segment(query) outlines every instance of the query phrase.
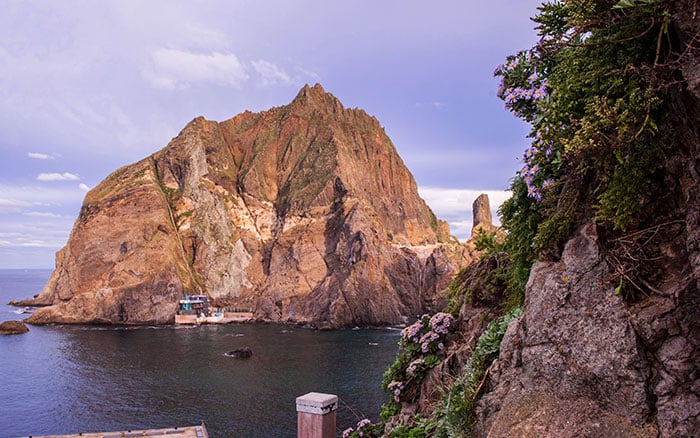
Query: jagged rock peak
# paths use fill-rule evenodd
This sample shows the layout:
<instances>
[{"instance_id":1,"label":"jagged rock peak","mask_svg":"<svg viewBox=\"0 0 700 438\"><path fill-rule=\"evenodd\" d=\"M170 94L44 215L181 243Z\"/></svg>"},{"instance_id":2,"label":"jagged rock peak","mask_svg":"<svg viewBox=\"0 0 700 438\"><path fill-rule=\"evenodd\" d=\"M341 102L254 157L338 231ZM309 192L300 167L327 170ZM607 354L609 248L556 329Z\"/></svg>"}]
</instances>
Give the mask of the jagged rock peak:
<instances>
[{"instance_id":1,"label":"jagged rock peak","mask_svg":"<svg viewBox=\"0 0 700 438\"><path fill-rule=\"evenodd\" d=\"M345 109L339 99L327 91L318 83L313 86L306 85L305 84L291 103L290 106L303 106L310 107L322 110L325 109L330 109L334 111L340 111Z\"/></svg>"}]
</instances>

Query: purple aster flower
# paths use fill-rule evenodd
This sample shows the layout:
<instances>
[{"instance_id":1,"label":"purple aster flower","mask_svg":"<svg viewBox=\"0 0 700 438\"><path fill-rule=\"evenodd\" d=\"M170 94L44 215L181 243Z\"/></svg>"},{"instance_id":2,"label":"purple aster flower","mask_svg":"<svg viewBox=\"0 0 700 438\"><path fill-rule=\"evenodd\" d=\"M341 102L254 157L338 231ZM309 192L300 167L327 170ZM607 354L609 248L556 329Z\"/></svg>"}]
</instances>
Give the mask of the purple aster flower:
<instances>
[{"instance_id":1,"label":"purple aster flower","mask_svg":"<svg viewBox=\"0 0 700 438\"><path fill-rule=\"evenodd\" d=\"M370 420L365 418L366 419L362 419L359 423L358 421L356 428L357 427L358 430L370 424L371 424L371 422Z\"/></svg>"}]
</instances>

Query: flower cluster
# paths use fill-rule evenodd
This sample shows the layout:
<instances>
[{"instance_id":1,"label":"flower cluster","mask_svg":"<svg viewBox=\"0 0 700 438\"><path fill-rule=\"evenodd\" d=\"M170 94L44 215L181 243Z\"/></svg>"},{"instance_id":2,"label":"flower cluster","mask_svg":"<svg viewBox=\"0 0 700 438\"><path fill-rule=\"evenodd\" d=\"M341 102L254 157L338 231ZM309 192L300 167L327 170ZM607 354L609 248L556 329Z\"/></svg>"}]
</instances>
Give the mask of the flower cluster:
<instances>
[{"instance_id":1,"label":"flower cluster","mask_svg":"<svg viewBox=\"0 0 700 438\"><path fill-rule=\"evenodd\" d=\"M432 330L423 334L419 340L420 345L422 353L428 353L432 344L437 340L440 339L440 335Z\"/></svg>"},{"instance_id":2,"label":"flower cluster","mask_svg":"<svg viewBox=\"0 0 700 438\"><path fill-rule=\"evenodd\" d=\"M553 142L544 138L552 135L548 126L544 126L541 130L536 130L531 136L533 139L531 146L524 151L523 158L524 165L518 173L525 183L527 187L527 193L529 197L539 202L546 191L554 186L554 179L544 177L552 174L552 164L556 163ZM538 162L548 166L548 170L543 171ZM560 131L567 130L566 125L560 127Z\"/></svg>"},{"instance_id":3,"label":"flower cluster","mask_svg":"<svg viewBox=\"0 0 700 438\"><path fill-rule=\"evenodd\" d=\"M450 325L452 324L454 318L451 314L443 312L438 312L430 318L429 324L432 330L440 335L445 335L448 333Z\"/></svg>"},{"instance_id":4,"label":"flower cluster","mask_svg":"<svg viewBox=\"0 0 700 438\"><path fill-rule=\"evenodd\" d=\"M548 81L545 79L537 83L537 73L535 72L529 78L535 78L533 82L529 83L530 87L521 87L519 86L506 88L503 92L503 97L506 107L509 107L518 100L537 101L545 98L548 94Z\"/></svg>"},{"instance_id":5,"label":"flower cluster","mask_svg":"<svg viewBox=\"0 0 700 438\"><path fill-rule=\"evenodd\" d=\"M398 402L400 399L400 395L405 386L405 383L400 381L393 381L387 385L388 390L393 392L393 396L394 400Z\"/></svg>"},{"instance_id":6,"label":"flower cluster","mask_svg":"<svg viewBox=\"0 0 700 438\"><path fill-rule=\"evenodd\" d=\"M424 314L414 323L402 330L400 344L405 350L393 366L394 370L391 374L385 376L385 382L390 381L386 386L387 390L393 393L394 401L399 402L403 391L406 385L413 384L421 381L425 371L437 365L440 361L438 354L446 349L444 341L454 323L454 317L448 313L440 312L433 315Z\"/></svg>"},{"instance_id":7,"label":"flower cluster","mask_svg":"<svg viewBox=\"0 0 700 438\"><path fill-rule=\"evenodd\" d=\"M434 347L441 351L445 348L442 342L442 337L448 334L453 318L449 313L439 312L432 316L424 315L417 321L413 324L405 328L402 332L402 342L407 347L413 344L420 346L421 353L429 353Z\"/></svg>"},{"instance_id":8,"label":"flower cluster","mask_svg":"<svg viewBox=\"0 0 700 438\"><path fill-rule=\"evenodd\" d=\"M423 327L421 319L413 324L403 329L401 334L402 340L407 341L412 341L417 344L418 340L418 335Z\"/></svg>"},{"instance_id":9,"label":"flower cluster","mask_svg":"<svg viewBox=\"0 0 700 438\"><path fill-rule=\"evenodd\" d=\"M497 95L505 102L505 107L516 115L532 122L543 109L539 103L546 100L549 95L549 84L546 75L539 70L541 53L538 48L509 57L506 65L499 65L494 72L494 76L502 76L498 88Z\"/></svg>"},{"instance_id":10,"label":"flower cluster","mask_svg":"<svg viewBox=\"0 0 700 438\"><path fill-rule=\"evenodd\" d=\"M351 427L344 430L342 434L342 438L348 438L352 436L367 437L373 436L372 424L370 420L365 418L359 421L356 426L356 430ZM354 435L353 432L358 432Z\"/></svg>"},{"instance_id":11,"label":"flower cluster","mask_svg":"<svg viewBox=\"0 0 700 438\"><path fill-rule=\"evenodd\" d=\"M421 358L420 358L411 362L407 368L406 369L407 374L412 375L414 375L419 368L420 367L425 364L425 360Z\"/></svg>"},{"instance_id":12,"label":"flower cluster","mask_svg":"<svg viewBox=\"0 0 700 438\"><path fill-rule=\"evenodd\" d=\"M494 74L501 77L501 82L498 89L498 96L504 100L506 108L518 116L533 124L534 128L531 136L533 140L531 146L525 150L523 158L524 166L518 173L527 186L527 196L533 199L537 202L541 201L545 191L551 188L554 184L554 180L548 177L554 176L558 168L553 155L554 146L551 140L557 137L553 131L549 133L549 127L543 116L550 104L549 94L550 86L543 56L546 51L542 49L549 41L541 41L533 49L519 53L508 58L507 64L496 67Z\"/></svg>"}]
</instances>

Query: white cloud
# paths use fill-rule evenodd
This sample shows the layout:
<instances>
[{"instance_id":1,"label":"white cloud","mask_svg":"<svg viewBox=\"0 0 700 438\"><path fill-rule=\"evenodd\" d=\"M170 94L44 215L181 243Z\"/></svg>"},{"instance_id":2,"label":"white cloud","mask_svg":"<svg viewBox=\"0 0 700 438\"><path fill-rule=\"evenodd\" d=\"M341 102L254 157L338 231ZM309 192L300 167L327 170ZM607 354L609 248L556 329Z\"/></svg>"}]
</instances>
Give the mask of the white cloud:
<instances>
[{"instance_id":1,"label":"white cloud","mask_svg":"<svg viewBox=\"0 0 700 438\"><path fill-rule=\"evenodd\" d=\"M45 240L37 239L30 236L21 236L16 239L10 240L0 240L0 247L19 248L26 248L30 247L37 248L51 248L56 249L61 247L63 243L57 241Z\"/></svg>"},{"instance_id":2,"label":"white cloud","mask_svg":"<svg viewBox=\"0 0 700 438\"><path fill-rule=\"evenodd\" d=\"M0 247L4 249L0 258L0 267L17 266L17 267L38 265L49 266L53 257L53 252L65 244L84 194L76 188L68 186L44 185L32 186L0 184L0 220L2 221L0 229ZM27 256L27 259L8 257L8 251L23 248L40 250Z\"/></svg>"},{"instance_id":3,"label":"white cloud","mask_svg":"<svg viewBox=\"0 0 700 438\"><path fill-rule=\"evenodd\" d=\"M506 200L511 197L511 192L503 190L485 190L463 189L457 189L430 187L419 187L419 194L437 214L438 211L450 214L463 214L471 210L472 204L480 194L484 193L488 195L492 211L495 211Z\"/></svg>"},{"instance_id":4,"label":"white cloud","mask_svg":"<svg viewBox=\"0 0 700 438\"><path fill-rule=\"evenodd\" d=\"M86 192L90 190L91 188L85 184L84 183L80 183L78 186L80 189Z\"/></svg>"},{"instance_id":5,"label":"white cloud","mask_svg":"<svg viewBox=\"0 0 700 438\"><path fill-rule=\"evenodd\" d=\"M488 195L494 224L499 224L497 211L501 204L512 195L510 191L498 190L488 190L456 189L432 187L419 187L419 193L433 211L439 218L447 221L450 225L451 233L461 240L465 240L470 236L473 218L472 205L474 201L480 194L484 193Z\"/></svg>"},{"instance_id":6,"label":"white cloud","mask_svg":"<svg viewBox=\"0 0 700 438\"><path fill-rule=\"evenodd\" d=\"M84 194L76 188L72 190L68 187L57 187L49 185L26 186L14 185L4 185L0 184L0 206L5 199L7 205L12 205L24 208L32 206L52 206L74 204L80 205Z\"/></svg>"},{"instance_id":7,"label":"white cloud","mask_svg":"<svg viewBox=\"0 0 700 438\"><path fill-rule=\"evenodd\" d=\"M154 87L166 89L175 89L186 88L195 83L210 83L221 85L238 87L248 80L249 76L244 67L235 54L215 52L207 53L197 53L181 50L161 48L154 51L151 55L153 63L153 70L145 70L144 75Z\"/></svg>"},{"instance_id":8,"label":"white cloud","mask_svg":"<svg viewBox=\"0 0 700 438\"><path fill-rule=\"evenodd\" d=\"M313 83L321 82L321 77L319 74L312 70L304 68L303 67L299 65L295 65L294 68L297 72L301 74L302 77L312 80L309 82L315 82Z\"/></svg>"},{"instance_id":9,"label":"white cloud","mask_svg":"<svg viewBox=\"0 0 700 438\"><path fill-rule=\"evenodd\" d=\"M186 39L190 44L193 43L201 47L213 48L214 47L221 48L225 47L228 42L228 37L225 32L213 29L206 25L202 25L194 23L185 23L183 29L183 33Z\"/></svg>"},{"instance_id":10,"label":"white cloud","mask_svg":"<svg viewBox=\"0 0 700 438\"><path fill-rule=\"evenodd\" d=\"M78 175L66 172L64 173L41 173L35 178L39 181L76 181L81 179Z\"/></svg>"},{"instance_id":11,"label":"white cloud","mask_svg":"<svg viewBox=\"0 0 700 438\"><path fill-rule=\"evenodd\" d=\"M33 217L46 218L61 218L62 216L58 214L49 212L28 211L30 212L26 212L22 215Z\"/></svg>"},{"instance_id":12,"label":"white cloud","mask_svg":"<svg viewBox=\"0 0 700 438\"><path fill-rule=\"evenodd\" d=\"M31 205L31 204L25 201L21 200L5 198L0 198L0 213L16 213L21 211L25 208Z\"/></svg>"},{"instance_id":13,"label":"white cloud","mask_svg":"<svg viewBox=\"0 0 700 438\"><path fill-rule=\"evenodd\" d=\"M253 67L261 77L264 85L273 85L278 83L285 84L290 84L293 80L285 71L275 64L264 60L252 61Z\"/></svg>"},{"instance_id":14,"label":"white cloud","mask_svg":"<svg viewBox=\"0 0 700 438\"><path fill-rule=\"evenodd\" d=\"M43 153L33 152L29 152L28 155L29 158L37 159L42 160L51 160L55 158L55 156L53 155Z\"/></svg>"}]
</instances>

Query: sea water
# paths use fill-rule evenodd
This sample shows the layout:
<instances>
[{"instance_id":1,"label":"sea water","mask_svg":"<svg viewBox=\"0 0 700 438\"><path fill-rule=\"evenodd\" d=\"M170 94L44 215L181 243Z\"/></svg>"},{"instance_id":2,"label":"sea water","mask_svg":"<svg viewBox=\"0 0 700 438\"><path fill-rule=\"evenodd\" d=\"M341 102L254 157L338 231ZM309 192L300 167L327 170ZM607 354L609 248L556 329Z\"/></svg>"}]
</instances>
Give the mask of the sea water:
<instances>
[{"instance_id":1,"label":"sea water","mask_svg":"<svg viewBox=\"0 0 700 438\"><path fill-rule=\"evenodd\" d=\"M296 437L295 398L310 391L337 394L340 398L337 421L339 430L352 426L365 416L376 422L381 404L389 398L380 388L383 372L396 356L399 332L395 330L360 330L314 331L293 326L257 323L228 325L142 327L51 326L30 326L30 333L0 337L0 437L6 437L173 427L205 423L211 437ZM4 305L11 300L30 297L40 291L51 272L44 270L0 270L0 321L27 317L12 312L18 309ZM249 346L254 353L250 359L234 359L225 355L228 351Z\"/></svg>"}]
</instances>

